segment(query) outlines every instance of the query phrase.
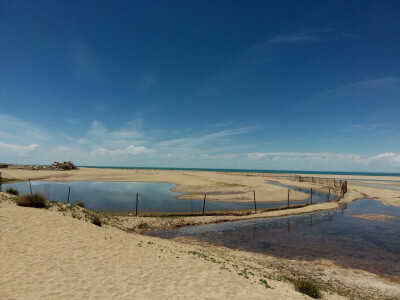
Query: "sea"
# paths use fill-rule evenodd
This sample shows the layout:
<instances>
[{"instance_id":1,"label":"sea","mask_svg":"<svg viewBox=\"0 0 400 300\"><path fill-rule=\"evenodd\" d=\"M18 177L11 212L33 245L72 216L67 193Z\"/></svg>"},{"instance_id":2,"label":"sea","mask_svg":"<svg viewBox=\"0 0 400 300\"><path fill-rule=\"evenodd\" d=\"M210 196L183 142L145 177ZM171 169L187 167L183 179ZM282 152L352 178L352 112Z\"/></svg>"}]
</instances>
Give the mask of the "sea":
<instances>
[{"instance_id":1,"label":"sea","mask_svg":"<svg viewBox=\"0 0 400 300\"><path fill-rule=\"evenodd\" d=\"M273 170L251 169L225 169L203 168L183 168L161 167L138 167L104 166L83 166L83 165L79 167L95 168L114 169L131 169L154 170L168 170L191 171L199 171L222 172L227 172L250 173L266 173L289 174L310 174L331 175L366 176L380 176L384 177L399 176L400 178L400 173L374 172L355 172L333 171L316 171L294 170Z\"/></svg>"}]
</instances>

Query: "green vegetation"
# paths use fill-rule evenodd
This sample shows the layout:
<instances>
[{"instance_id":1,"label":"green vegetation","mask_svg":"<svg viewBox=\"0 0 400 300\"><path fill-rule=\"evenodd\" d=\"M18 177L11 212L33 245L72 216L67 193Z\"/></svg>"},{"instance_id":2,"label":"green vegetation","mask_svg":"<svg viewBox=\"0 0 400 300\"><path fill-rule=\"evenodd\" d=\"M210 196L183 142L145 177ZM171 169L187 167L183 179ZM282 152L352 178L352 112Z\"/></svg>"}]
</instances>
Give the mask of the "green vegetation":
<instances>
[{"instance_id":1,"label":"green vegetation","mask_svg":"<svg viewBox=\"0 0 400 300\"><path fill-rule=\"evenodd\" d=\"M84 208L85 206L85 204L83 200L79 200L77 203L77 206Z\"/></svg>"},{"instance_id":2,"label":"green vegetation","mask_svg":"<svg viewBox=\"0 0 400 300\"><path fill-rule=\"evenodd\" d=\"M271 288L271 287L267 282L265 279L259 279L259 282L265 286L267 288Z\"/></svg>"},{"instance_id":3,"label":"green vegetation","mask_svg":"<svg viewBox=\"0 0 400 300\"><path fill-rule=\"evenodd\" d=\"M32 194L24 195L17 198L16 201L17 205L22 206L40 208L46 208L47 206L48 201L47 200L42 194L35 192L37 193Z\"/></svg>"},{"instance_id":4,"label":"green vegetation","mask_svg":"<svg viewBox=\"0 0 400 300\"><path fill-rule=\"evenodd\" d=\"M318 287L313 283L312 282L299 280L300 281L295 281L294 284L296 290L313 298L318 299L322 298L322 295Z\"/></svg>"},{"instance_id":5,"label":"green vegetation","mask_svg":"<svg viewBox=\"0 0 400 300\"><path fill-rule=\"evenodd\" d=\"M18 196L19 194L18 190L14 188L10 187L6 189L6 193L7 193Z\"/></svg>"}]
</instances>

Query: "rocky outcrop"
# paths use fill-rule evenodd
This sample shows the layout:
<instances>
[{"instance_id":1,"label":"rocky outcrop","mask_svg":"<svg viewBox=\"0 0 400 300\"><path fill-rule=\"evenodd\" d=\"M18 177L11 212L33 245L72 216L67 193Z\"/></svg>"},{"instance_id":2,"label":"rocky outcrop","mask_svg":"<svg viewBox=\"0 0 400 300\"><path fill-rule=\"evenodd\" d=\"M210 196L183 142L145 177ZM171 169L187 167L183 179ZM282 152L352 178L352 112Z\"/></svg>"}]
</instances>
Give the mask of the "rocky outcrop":
<instances>
[{"instance_id":1,"label":"rocky outcrop","mask_svg":"<svg viewBox=\"0 0 400 300\"><path fill-rule=\"evenodd\" d=\"M79 169L70 161L66 161L62 162L55 162L53 163L49 166L45 166L25 165L19 165L14 168L20 169L37 170L56 170L60 171L69 170Z\"/></svg>"},{"instance_id":2,"label":"rocky outcrop","mask_svg":"<svg viewBox=\"0 0 400 300\"><path fill-rule=\"evenodd\" d=\"M70 161L65 161L61 163L59 162L55 162L48 167L48 169L55 170L70 170L77 169L77 167Z\"/></svg>"}]
</instances>

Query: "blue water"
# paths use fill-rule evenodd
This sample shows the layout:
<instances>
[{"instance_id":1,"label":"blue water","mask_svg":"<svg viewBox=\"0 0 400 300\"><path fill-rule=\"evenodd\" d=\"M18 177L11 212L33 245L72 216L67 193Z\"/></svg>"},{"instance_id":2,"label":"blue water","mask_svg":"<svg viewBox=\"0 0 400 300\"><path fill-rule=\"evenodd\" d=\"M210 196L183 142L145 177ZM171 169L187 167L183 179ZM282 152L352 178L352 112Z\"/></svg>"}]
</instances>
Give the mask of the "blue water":
<instances>
[{"instance_id":1,"label":"blue water","mask_svg":"<svg viewBox=\"0 0 400 300\"><path fill-rule=\"evenodd\" d=\"M126 182L104 182L76 181L64 183L41 181L31 181L33 192L43 193L49 200L60 202L67 202L69 187L71 188L70 197L70 203L76 203L84 200L86 208L94 210L103 210L117 212L124 212L135 211L136 207L136 193L139 197L138 212L182 212L201 213L203 206L203 200L180 200L175 197L183 193L170 191L174 184L160 183ZM210 201L206 200L205 211L214 211L254 209L254 203L243 203ZM30 193L29 182L18 182L10 184L4 184L2 188L4 191L9 187L16 188L22 194ZM287 206L287 201L279 202L257 203L257 209ZM327 194L323 193L314 192L313 198L313 202L323 202L327 201ZM305 204L311 202L308 200L291 202L290 205ZM309 196L309 191L296 188L299 192L304 192Z\"/></svg>"},{"instance_id":2,"label":"blue water","mask_svg":"<svg viewBox=\"0 0 400 300\"><path fill-rule=\"evenodd\" d=\"M288 217L272 218L239 221L179 228L172 230L149 232L145 234L164 238L189 237L229 248L265 254L288 259L299 259L311 261L317 259L329 259L342 266L361 269L379 274L400 277L400 207L386 206L375 200L365 199L345 205L340 209ZM389 219L385 222L364 219L353 216L364 214L383 214L397 217Z\"/></svg>"},{"instance_id":3,"label":"blue water","mask_svg":"<svg viewBox=\"0 0 400 300\"><path fill-rule=\"evenodd\" d=\"M374 176L400 176L400 173L371 172L352 172L330 171L315 171L293 170L271 170L249 169L224 169L202 168L181 168L147 167L130 167L108 166L79 166L81 167L96 168L119 169L131 169L154 170L172 170L195 171L200 171L223 172L234 172L257 173L273 173L296 174L307 174L344 175Z\"/></svg>"}]
</instances>

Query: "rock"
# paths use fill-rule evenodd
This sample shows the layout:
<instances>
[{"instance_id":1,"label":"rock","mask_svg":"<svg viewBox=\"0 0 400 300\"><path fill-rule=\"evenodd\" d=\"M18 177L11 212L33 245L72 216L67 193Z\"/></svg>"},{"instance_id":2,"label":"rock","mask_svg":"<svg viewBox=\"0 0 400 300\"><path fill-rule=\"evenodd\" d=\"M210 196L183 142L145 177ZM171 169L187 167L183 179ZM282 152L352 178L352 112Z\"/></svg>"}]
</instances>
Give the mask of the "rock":
<instances>
[{"instance_id":1,"label":"rock","mask_svg":"<svg viewBox=\"0 0 400 300\"><path fill-rule=\"evenodd\" d=\"M65 161L63 162L55 162L50 165L51 166L46 167L46 169L55 170L70 170L77 169L77 167L70 161Z\"/></svg>"}]
</instances>

